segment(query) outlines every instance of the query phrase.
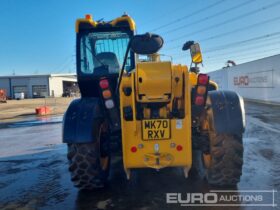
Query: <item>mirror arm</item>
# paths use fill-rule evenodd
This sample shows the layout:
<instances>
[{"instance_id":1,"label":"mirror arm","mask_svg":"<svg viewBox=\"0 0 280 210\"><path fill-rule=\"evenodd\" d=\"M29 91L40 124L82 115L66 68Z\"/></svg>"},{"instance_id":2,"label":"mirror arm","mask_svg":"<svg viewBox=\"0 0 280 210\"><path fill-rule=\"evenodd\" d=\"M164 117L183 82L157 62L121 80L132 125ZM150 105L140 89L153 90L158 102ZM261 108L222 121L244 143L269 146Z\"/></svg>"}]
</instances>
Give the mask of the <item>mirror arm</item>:
<instances>
[{"instance_id":1,"label":"mirror arm","mask_svg":"<svg viewBox=\"0 0 280 210\"><path fill-rule=\"evenodd\" d=\"M127 47L123 63L119 76L117 85L116 90L116 96L119 92L119 89L121 82L124 71L128 56L129 50L130 52L131 44L131 38L130 40Z\"/></svg>"}]
</instances>

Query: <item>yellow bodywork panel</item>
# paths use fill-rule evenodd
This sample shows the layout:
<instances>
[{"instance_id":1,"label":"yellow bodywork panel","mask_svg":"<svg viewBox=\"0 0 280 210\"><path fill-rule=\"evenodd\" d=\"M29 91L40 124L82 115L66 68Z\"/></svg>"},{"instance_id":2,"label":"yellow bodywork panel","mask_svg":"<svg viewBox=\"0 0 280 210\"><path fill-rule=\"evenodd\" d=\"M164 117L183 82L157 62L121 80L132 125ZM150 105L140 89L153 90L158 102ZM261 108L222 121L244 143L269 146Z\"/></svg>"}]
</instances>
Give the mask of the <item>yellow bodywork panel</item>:
<instances>
[{"instance_id":1,"label":"yellow bodywork panel","mask_svg":"<svg viewBox=\"0 0 280 210\"><path fill-rule=\"evenodd\" d=\"M217 91L218 89L218 84L215 82L211 80L210 79L209 84L210 84L214 86Z\"/></svg>"},{"instance_id":2,"label":"yellow bodywork panel","mask_svg":"<svg viewBox=\"0 0 280 210\"><path fill-rule=\"evenodd\" d=\"M170 62L149 62L137 64L136 70L129 73L124 74L122 80L120 88L120 99L122 130L123 161L125 169L148 167L158 169L166 167L183 167L189 169L192 163L191 123L191 104L190 93L191 85L189 81L189 74L186 67L180 65L172 67ZM137 119L136 110L137 95L139 90L148 95L157 96L163 93L171 93L171 98L167 105L161 109L160 115L167 116L169 111L172 107L172 100L175 98L182 98L181 106L184 106L185 114L183 118L169 117L154 119L149 118L150 113L147 110L145 119ZM158 83L155 87L149 79L146 84L151 88L155 89L159 92L152 92L155 90L137 88L137 83L139 79L139 72L145 83L148 76ZM133 120L129 121L124 118L124 112L123 108L129 106L132 108L133 116ZM132 88L131 95L125 95L124 88Z\"/></svg>"},{"instance_id":3,"label":"yellow bodywork panel","mask_svg":"<svg viewBox=\"0 0 280 210\"><path fill-rule=\"evenodd\" d=\"M175 97L179 98L183 97L183 79L184 69L180 66L178 65L174 66L176 65L172 66L172 89L173 97Z\"/></svg>"},{"instance_id":4,"label":"yellow bodywork panel","mask_svg":"<svg viewBox=\"0 0 280 210\"><path fill-rule=\"evenodd\" d=\"M136 85L137 101L140 102L166 102L170 101L171 89L171 78L172 70L170 62L148 62L144 63L138 63L137 66L136 77L135 81Z\"/></svg>"},{"instance_id":5,"label":"yellow bodywork panel","mask_svg":"<svg viewBox=\"0 0 280 210\"><path fill-rule=\"evenodd\" d=\"M189 72L189 77L191 86L193 86L197 85L197 77L198 75L197 74L193 72Z\"/></svg>"},{"instance_id":6,"label":"yellow bodywork panel","mask_svg":"<svg viewBox=\"0 0 280 210\"><path fill-rule=\"evenodd\" d=\"M110 23L112 26L116 26L118 23L123 22L128 22L130 29L130 30L134 31L136 28L135 22L134 21L131 17L127 16L121 16L123 17L119 17L110 22Z\"/></svg>"},{"instance_id":7,"label":"yellow bodywork panel","mask_svg":"<svg viewBox=\"0 0 280 210\"><path fill-rule=\"evenodd\" d=\"M77 20L76 23L76 32L77 34L80 30L80 26L82 23L86 23L87 24L93 28L95 28L99 26L100 25L109 24L113 27L118 27L118 23L119 24L123 22L127 22L131 31L135 31L136 27L134 20L130 17L126 15L119 17L109 22L98 22L94 20L91 18L82 18Z\"/></svg>"}]
</instances>

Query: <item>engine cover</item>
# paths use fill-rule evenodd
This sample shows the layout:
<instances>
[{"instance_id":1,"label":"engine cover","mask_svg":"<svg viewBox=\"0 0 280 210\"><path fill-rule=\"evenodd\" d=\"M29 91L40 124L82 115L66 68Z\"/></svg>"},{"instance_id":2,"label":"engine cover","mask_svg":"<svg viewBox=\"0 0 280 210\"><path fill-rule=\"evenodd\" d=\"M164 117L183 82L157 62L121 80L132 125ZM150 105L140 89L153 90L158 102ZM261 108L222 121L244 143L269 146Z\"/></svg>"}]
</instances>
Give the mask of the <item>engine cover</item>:
<instances>
[{"instance_id":1,"label":"engine cover","mask_svg":"<svg viewBox=\"0 0 280 210\"><path fill-rule=\"evenodd\" d=\"M150 62L146 63L137 63L136 79L135 84L136 82L136 98L138 102L147 103L153 103L157 102L160 103L165 102L169 102L171 99L172 85L171 87L172 79L172 68L170 62Z\"/></svg>"}]
</instances>

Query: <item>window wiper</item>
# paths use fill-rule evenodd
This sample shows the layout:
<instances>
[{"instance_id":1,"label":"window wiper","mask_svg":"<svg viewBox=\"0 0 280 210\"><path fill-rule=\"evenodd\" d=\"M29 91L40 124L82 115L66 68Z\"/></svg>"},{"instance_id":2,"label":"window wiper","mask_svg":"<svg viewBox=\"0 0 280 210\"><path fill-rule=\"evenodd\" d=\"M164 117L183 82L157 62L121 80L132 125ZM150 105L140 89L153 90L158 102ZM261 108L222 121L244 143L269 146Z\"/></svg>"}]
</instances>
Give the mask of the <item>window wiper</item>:
<instances>
[{"instance_id":1,"label":"window wiper","mask_svg":"<svg viewBox=\"0 0 280 210\"><path fill-rule=\"evenodd\" d=\"M120 71L117 84L116 91L116 95L119 94L119 90L122 79L123 74L125 70L125 66L127 62L131 46L131 40L129 40L126 50L123 62L122 67Z\"/></svg>"}]
</instances>

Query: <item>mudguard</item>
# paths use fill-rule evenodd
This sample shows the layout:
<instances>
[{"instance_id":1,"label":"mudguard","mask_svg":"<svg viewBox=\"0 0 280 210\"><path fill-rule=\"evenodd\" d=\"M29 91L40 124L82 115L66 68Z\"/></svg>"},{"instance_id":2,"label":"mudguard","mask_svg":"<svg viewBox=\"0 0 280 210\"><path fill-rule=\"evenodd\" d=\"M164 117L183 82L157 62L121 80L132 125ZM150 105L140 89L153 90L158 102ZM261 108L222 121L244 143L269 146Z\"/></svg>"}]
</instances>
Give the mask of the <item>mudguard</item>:
<instances>
[{"instance_id":1,"label":"mudguard","mask_svg":"<svg viewBox=\"0 0 280 210\"><path fill-rule=\"evenodd\" d=\"M62 133L64 143L87 143L95 141L94 136L94 132L96 132L96 128L100 125L100 123L104 117L104 111L102 108L101 102L99 98L80 98L82 99L77 99L73 101L68 108L64 116L63 121L63 135Z\"/></svg>"},{"instance_id":2,"label":"mudguard","mask_svg":"<svg viewBox=\"0 0 280 210\"><path fill-rule=\"evenodd\" d=\"M245 129L245 114L243 98L236 93L232 91L209 91L206 105L208 109L207 113L211 120L210 125L210 129L211 129L220 134L235 134L239 135L243 133Z\"/></svg>"}]
</instances>

